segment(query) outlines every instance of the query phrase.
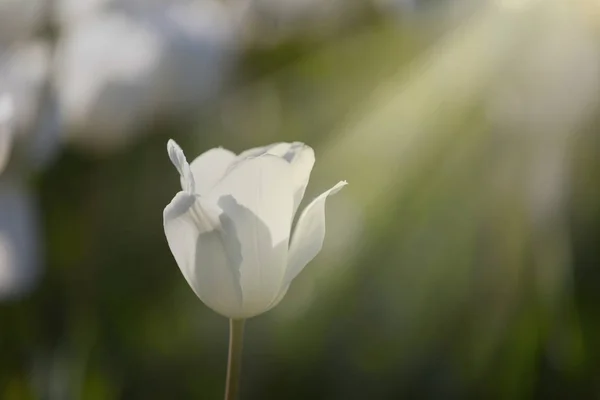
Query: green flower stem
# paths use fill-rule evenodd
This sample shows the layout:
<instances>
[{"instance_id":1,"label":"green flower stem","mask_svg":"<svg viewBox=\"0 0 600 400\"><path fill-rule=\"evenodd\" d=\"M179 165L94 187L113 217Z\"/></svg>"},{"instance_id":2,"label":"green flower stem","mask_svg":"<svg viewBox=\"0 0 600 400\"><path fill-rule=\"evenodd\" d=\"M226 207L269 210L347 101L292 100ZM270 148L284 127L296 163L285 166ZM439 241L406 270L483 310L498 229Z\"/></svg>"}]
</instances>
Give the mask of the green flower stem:
<instances>
[{"instance_id":1,"label":"green flower stem","mask_svg":"<svg viewBox=\"0 0 600 400\"><path fill-rule=\"evenodd\" d=\"M244 326L245 320L243 319L235 320L230 318L230 327L229 350L226 383L225 396L225 400L237 400L239 392L239 386L241 371L242 354L243 344Z\"/></svg>"}]
</instances>

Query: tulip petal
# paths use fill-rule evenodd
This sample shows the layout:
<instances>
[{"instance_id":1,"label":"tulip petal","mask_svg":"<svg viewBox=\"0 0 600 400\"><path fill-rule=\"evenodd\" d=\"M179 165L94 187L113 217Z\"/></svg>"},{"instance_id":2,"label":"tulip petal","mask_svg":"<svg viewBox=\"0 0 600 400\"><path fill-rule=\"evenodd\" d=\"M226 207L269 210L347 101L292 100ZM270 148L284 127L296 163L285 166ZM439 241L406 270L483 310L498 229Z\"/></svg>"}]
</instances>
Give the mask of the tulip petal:
<instances>
[{"instance_id":1,"label":"tulip petal","mask_svg":"<svg viewBox=\"0 0 600 400\"><path fill-rule=\"evenodd\" d=\"M295 187L294 200L294 216L299 206L305 192L315 160L314 152L312 148L304 143L298 142L288 143L282 142L267 146L250 149L243 152L238 156L239 161L247 158L259 156L265 154L271 154L282 158L289 162L292 166L293 172L293 179Z\"/></svg>"},{"instance_id":2,"label":"tulip petal","mask_svg":"<svg viewBox=\"0 0 600 400\"><path fill-rule=\"evenodd\" d=\"M219 218L222 214L218 208L198 196L183 191L178 193L165 209L163 214L165 234L172 253L185 278L198 297L209 307L215 311L229 318L236 318L240 316L242 301L242 295L239 278L239 270L235 270L235 265L239 263L239 248L237 256L232 242L226 246Z\"/></svg>"},{"instance_id":3,"label":"tulip petal","mask_svg":"<svg viewBox=\"0 0 600 400\"><path fill-rule=\"evenodd\" d=\"M315 160L314 152L312 148L302 143L293 143L284 157L285 158L289 156L293 171L293 178L295 187L294 200L294 215L295 215L304 196L305 192Z\"/></svg>"},{"instance_id":4,"label":"tulip petal","mask_svg":"<svg viewBox=\"0 0 600 400\"><path fill-rule=\"evenodd\" d=\"M240 160L248 158L257 157L262 155L267 154L275 155L281 157L286 154L288 150L292 144L284 142L278 142L270 145L257 147L246 150L239 154L238 157Z\"/></svg>"},{"instance_id":5,"label":"tulip petal","mask_svg":"<svg viewBox=\"0 0 600 400\"><path fill-rule=\"evenodd\" d=\"M181 177L182 186L183 190L189 193L194 193L195 187L194 177L191 170L186 158L181 148L174 140L170 139L167 144L167 150L171 161L175 167L178 171Z\"/></svg>"},{"instance_id":6,"label":"tulip petal","mask_svg":"<svg viewBox=\"0 0 600 400\"><path fill-rule=\"evenodd\" d=\"M300 216L298 221L291 241L288 258L288 265L285 280L285 284L289 284L302 270L321 250L324 240L326 228L325 219L325 206L327 197L338 192L347 182L342 180L333 187L320 195L309 204Z\"/></svg>"},{"instance_id":7,"label":"tulip petal","mask_svg":"<svg viewBox=\"0 0 600 400\"><path fill-rule=\"evenodd\" d=\"M268 309L269 310L277 306L285 296L286 295L289 288L289 284L282 286L279 292L269 306Z\"/></svg>"},{"instance_id":8,"label":"tulip petal","mask_svg":"<svg viewBox=\"0 0 600 400\"><path fill-rule=\"evenodd\" d=\"M196 193L203 196L207 194L224 175L228 168L234 161L236 157L235 153L221 147L211 149L205 152L192 161L190 165L191 171L194 177ZM182 183L183 186L183 178Z\"/></svg>"},{"instance_id":9,"label":"tulip petal","mask_svg":"<svg viewBox=\"0 0 600 400\"><path fill-rule=\"evenodd\" d=\"M285 271L293 210L293 198L294 190L292 169L289 163L276 156L267 154L254 158L249 158L237 163L213 189L208 196L209 202L218 204L225 214L222 225L226 236L231 240L236 237L241 246L241 265L239 266L245 316L249 317L266 311L279 292Z\"/></svg>"}]
</instances>

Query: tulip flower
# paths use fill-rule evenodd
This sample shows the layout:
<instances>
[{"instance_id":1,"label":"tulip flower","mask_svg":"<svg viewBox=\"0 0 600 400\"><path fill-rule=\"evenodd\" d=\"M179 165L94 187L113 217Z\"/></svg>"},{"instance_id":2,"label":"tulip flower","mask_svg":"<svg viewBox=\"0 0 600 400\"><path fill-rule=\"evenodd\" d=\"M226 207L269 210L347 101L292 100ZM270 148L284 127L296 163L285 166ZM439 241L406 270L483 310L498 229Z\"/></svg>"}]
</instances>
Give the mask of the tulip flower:
<instances>
[{"instance_id":1,"label":"tulip flower","mask_svg":"<svg viewBox=\"0 0 600 400\"><path fill-rule=\"evenodd\" d=\"M347 182L342 181L320 195L307 206L299 217L292 236L292 223L306 189L315 159L313 149L302 143L279 143L249 150L237 155L223 148L214 148L202 154L189 164L179 146L171 139L167 145L169 157L181 176L182 189L164 210L164 227L167 240L175 259L185 278L198 297L210 308L222 315L232 319L245 319L264 313L278 304L284 296L291 282L321 250L325 234L325 204L328 196L340 190Z\"/></svg>"},{"instance_id":2,"label":"tulip flower","mask_svg":"<svg viewBox=\"0 0 600 400\"><path fill-rule=\"evenodd\" d=\"M241 360L244 320L268 311L281 301L292 281L321 250L325 234L325 204L328 196L340 190L347 182L342 181L320 195L307 206L299 217L292 236L292 223L306 189L315 159L313 149L302 143L280 143L248 150L238 155L223 148L214 148L202 154L189 165L182 149L171 139L167 146L169 156L180 175L182 189L165 209L163 215L166 238L176 261L185 278L198 297L209 307L218 313L230 318L230 338L225 400L237 398Z\"/></svg>"}]
</instances>

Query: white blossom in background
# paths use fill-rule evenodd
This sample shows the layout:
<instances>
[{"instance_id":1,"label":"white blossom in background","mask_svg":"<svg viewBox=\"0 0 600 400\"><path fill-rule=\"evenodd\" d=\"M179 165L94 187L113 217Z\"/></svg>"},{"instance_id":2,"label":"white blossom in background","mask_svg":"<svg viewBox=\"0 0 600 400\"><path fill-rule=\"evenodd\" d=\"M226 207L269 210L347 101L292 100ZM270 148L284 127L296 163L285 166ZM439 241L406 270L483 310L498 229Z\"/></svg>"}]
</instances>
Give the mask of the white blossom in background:
<instances>
[{"instance_id":1,"label":"white blossom in background","mask_svg":"<svg viewBox=\"0 0 600 400\"><path fill-rule=\"evenodd\" d=\"M95 149L120 149L119 145L130 141L155 119L195 115L199 106L217 93L237 52L235 27L222 3L215 1L49 0L0 0L0 94L6 94L11 101L0 100L0 171L4 169L0 182L0 299L24 293L31 288L40 269L39 238L37 212L32 195L26 191L24 183L30 172L47 166L58 153L67 138ZM47 38L39 36L48 22L49 16L58 28L57 42L46 42Z\"/></svg>"},{"instance_id":2,"label":"white blossom in background","mask_svg":"<svg viewBox=\"0 0 600 400\"><path fill-rule=\"evenodd\" d=\"M49 43L38 40L19 43L0 54L0 93L4 92L11 96L14 110L13 126L15 143L23 145L25 157L24 162L37 169L47 165L56 155L60 147L60 139L55 127L57 123L51 124L50 121L58 119L58 111L49 100L46 90L50 75L51 61L51 52Z\"/></svg>"},{"instance_id":3,"label":"white blossom in background","mask_svg":"<svg viewBox=\"0 0 600 400\"><path fill-rule=\"evenodd\" d=\"M51 138L38 124L40 115L44 114L44 93L48 83L51 58L50 45L36 36L45 25L50 3L46 0L0 0L0 228L0 300L17 298L30 292L34 287L41 268L41 245L38 212L34 194L30 193L25 183L30 169L44 165L58 147L57 137Z\"/></svg>"},{"instance_id":4,"label":"white blossom in background","mask_svg":"<svg viewBox=\"0 0 600 400\"><path fill-rule=\"evenodd\" d=\"M67 29L74 25L86 23L87 19L91 18L117 4L119 0L54 0L55 2L54 8L51 15L56 24L62 29Z\"/></svg>"},{"instance_id":5,"label":"white blossom in background","mask_svg":"<svg viewBox=\"0 0 600 400\"><path fill-rule=\"evenodd\" d=\"M59 44L56 57L56 87L67 134L72 135L72 139L83 142L89 146L103 148L116 146L131 140L130 136L135 133L136 125L144 114L151 112L148 103L155 95L151 90L152 78L156 71L162 44L160 39L150 26L145 26L125 15L114 13L93 18L65 33Z\"/></svg>"},{"instance_id":6,"label":"white blossom in background","mask_svg":"<svg viewBox=\"0 0 600 400\"><path fill-rule=\"evenodd\" d=\"M0 47L10 45L20 40L31 38L44 23L47 16L48 9L47 8L50 4L50 0L0 0Z\"/></svg>"},{"instance_id":7,"label":"white blossom in background","mask_svg":"<svg viewBox=\"0 0 600 400\"><path fill-rule=\"evenodd\" d=\"M0 300L17 298L26 294L34 287L40 272L41 250L38 212L34 197L28 192L24 186L15 181L5 177L0 177Z\"/></svg>"},{"instance_id":8,"label":"white blossom in background","mask_svg":"<svg viewBox=\"0 0 600 400\"><path fill-rule=\"evenodd\" d=\"M180 174L182 189L164 210L164 227L167 240L175 259L185 278L198 297L210 308L222 315L232 319L250 318L270 310L282 300L292 281L321 250L325 235L325 204L328 196L339 191L347 183L343 180L317 197L300 214L292 236L292 222L305 192L315 159L313 149L302 143L279 143L246 151L238 155L222 148L211 149L198 157L189 165L178 144L171 140L168 144L168 154Z\"/></svg>"},{"instance_id":9,"label":"white blossom in background","mask_svg":"<svg viewBox=\"0 0 600 400\"><path fill-rule=\"evenodd\" d=\"M14 144L19 148L20 157L18 161L20 169L39 170L50 164L58 154L62 146L60 131L60 115L54 93L49 86L51 53L48 42L30 42L18 47L12 52L6 53L4 58L0 57L0 70L2 74L0 78L0 90L10 94L13 101L14 112L13 131Z\"/></svg>"},{"instance_id":10,"label":"white blossom in background","mask_svg":"<svg viewBox=\"0 0 600 400\"><path fill-rule=\"evenodd\" d=\"M50 61L50 49L47 43L40 41L31 41L18 44L0 54L0 91L9 92L13 98L15 110L15 127L21 133L29 130L33 124L39 110L42 91L49 77Z\"/></svg>"},{"instance_id":11,"label":"white blossom in background","mask_svg":"<svg viewBox=\"0 0 600 400\"><path fill-rule=\"evenodd\" d=\"M201 105L218 93L236 54L235 27L224 5L215 1L196 2L164 2L162 6L139 10L99 12L84 23L71 26L65 30L58 44L56 59L56 88L68 138L93 150L102 150L118 148L130 142L156 120L194 116Z\"/></svg>"},{"instance_id":12,"label":"white blossom in background","mask_svg":"<svg viewBox=\"0 0 600 400\"><path fill-rule=\"evenodd\" d=\"M17 111L11 95L5 93L0 98L0 301L10 299L17 298L30 292L34 287L41 269L41 244L38 211L34 195L28 191L24 183L23 165L18 164L9 171L3 171L9 161L12 161L13 142L21 138L15 138L14 119ZM27 145L30 141L23 141Z\"/></svg>"}]
</instances>

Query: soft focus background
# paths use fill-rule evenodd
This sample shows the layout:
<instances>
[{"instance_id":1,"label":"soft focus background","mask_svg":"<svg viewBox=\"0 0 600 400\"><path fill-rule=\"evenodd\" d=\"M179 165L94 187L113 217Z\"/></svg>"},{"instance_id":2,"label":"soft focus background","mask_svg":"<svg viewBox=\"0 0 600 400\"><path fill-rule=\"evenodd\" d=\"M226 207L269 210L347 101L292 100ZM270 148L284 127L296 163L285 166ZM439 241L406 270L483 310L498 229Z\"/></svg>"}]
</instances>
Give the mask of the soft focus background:
<instances>
[{"instance_id":1,"label":"soft focus background","mask_svg":"<svg viewBox=\"0 0 600 400\"><path fill-rule=\"evenodd\" d=\"M0 142L0 311L0 400L138 399L219 399L224 389L228 323L197 300L174 263L163 234L162 210L178 190L179 179L166 154L167 138L175 138L191 157L219 144L235 151L279 141L304 141L315 148L317 159L305 202L343 178L351 184L327 203L327 238L322 252L301 274L277 309L247 322L241 399L600 399L600 2L591 0L0 0L0 90L14 96L16 121Z\"/></svg>"}]
</instances>

